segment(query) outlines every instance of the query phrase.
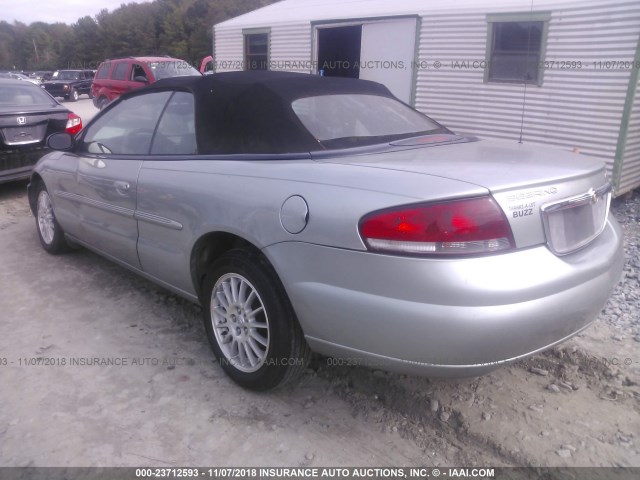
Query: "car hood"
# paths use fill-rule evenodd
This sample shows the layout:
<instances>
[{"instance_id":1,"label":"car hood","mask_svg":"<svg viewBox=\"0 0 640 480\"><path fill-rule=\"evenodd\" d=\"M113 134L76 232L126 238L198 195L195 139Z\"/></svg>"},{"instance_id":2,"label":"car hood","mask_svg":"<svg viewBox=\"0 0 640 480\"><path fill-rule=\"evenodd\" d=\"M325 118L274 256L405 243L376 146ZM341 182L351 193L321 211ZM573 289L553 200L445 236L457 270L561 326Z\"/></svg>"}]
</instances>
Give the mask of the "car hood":
<instances>
[{"instance_id":1,"label":"car hood","mask_svg":"<svg viewBox=\"0 0 640 480\"><path fill-rule=\"evenodd\" d=\"M480 140L463 143L445 144L335 158L324 158L319 161L407 172L441 177L465 182L486 188L494 194L533 185L551 184L594 175L604 172L605 165L603 161L563 150L541 146L533 146L509 142Z\"/></svg>"}]
</instances>

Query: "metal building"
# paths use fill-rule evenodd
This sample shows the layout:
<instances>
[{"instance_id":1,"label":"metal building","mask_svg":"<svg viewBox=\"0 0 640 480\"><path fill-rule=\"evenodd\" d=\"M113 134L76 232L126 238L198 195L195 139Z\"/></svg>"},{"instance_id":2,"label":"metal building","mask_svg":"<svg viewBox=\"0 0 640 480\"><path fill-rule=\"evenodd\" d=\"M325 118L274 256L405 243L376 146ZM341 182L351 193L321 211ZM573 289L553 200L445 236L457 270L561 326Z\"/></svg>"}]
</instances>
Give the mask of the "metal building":
<instances>
[{"instance_id":1,"label":"metal building","mask_svg":"<svg viewBox=\"0 0 640 480\"><path fill-rule=\"evenodd\" d=\"M606 160L618 196L640 185L640 28L640 0L457 0L452 2L429 0L285 0L213 26L215 71L263 68L369 79L385 83L396 96L456 131L484 137L554 145Z\"/></svg>"}]
</instances>

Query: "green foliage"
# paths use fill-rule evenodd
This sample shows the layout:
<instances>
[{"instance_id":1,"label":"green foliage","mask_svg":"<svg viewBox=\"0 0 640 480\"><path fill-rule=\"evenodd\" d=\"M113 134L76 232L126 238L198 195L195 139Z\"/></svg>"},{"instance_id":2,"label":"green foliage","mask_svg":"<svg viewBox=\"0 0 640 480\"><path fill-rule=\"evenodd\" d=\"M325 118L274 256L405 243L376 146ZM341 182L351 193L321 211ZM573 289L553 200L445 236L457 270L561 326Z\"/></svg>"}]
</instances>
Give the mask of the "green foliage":
<instances>
[{"instance_id":1,"label":"green foliage","mask_svg":"<svg viewBox=\"0 0 640 480\"><path fill-rule=\"evenodd\" d=\"M95 68L105 59L127 56L158 55L168 55L186 60L197 66L201 58L212 53L212 25L269 4L276 0L156 0L150 3L135 3L123 4L113 11L103 10L94 18L87 16L80 18L72 25L60 23L50 24L36 22L28 25L18 22L11 24L0 20L0 70L53 70L61 68Z\"/></svg>"}]
</instances>

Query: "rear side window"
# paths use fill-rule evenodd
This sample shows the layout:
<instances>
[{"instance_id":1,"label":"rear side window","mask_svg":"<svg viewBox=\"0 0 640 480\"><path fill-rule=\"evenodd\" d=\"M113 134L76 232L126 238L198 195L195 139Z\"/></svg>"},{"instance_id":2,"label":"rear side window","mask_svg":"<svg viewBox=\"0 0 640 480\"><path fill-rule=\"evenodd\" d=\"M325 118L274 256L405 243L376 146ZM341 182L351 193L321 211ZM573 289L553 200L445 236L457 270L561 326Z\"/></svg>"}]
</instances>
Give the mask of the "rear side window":
<instances>
[{"instance_id":1,"label":"rear side window","mask_svg":"<svg viewBox=\"0 0 640 480\"><path fill-rule=\"evenodd\" d=\"M127 80L127 74L129 66L127 63L118 63L115 67L112 75L112 79L115 80Z\"/></svg>"},{"instance_id":2,"label":"rear side window","mask_svg":"<svg viewBox=\"0 0 640 480\"><path fill-rule=\"evenodd\" d=\"M104 79L108 78L108 74L111 66L111 62L105 62L100 66L95 78L100 79Z\"/></svg>"}]
</instances>

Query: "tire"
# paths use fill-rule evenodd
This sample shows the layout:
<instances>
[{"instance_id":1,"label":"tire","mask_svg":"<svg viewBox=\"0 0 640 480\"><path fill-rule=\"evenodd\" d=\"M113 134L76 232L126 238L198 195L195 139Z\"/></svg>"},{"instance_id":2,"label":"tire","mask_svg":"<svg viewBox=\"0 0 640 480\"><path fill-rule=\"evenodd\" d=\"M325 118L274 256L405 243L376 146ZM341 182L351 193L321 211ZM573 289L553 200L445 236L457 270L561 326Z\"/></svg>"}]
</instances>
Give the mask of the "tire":
<instances>
[{"instance_id":1,"label":"tire","mask_svg":"<svg viewBox=\"0 0 640 480\"><path fill-rule=\"evenodd\" d=\"M98 104L98 108L99 110L103 110L109 103L108 99L105 97L100 97L97 103Z\"/></svg>"},{"instance_id":2,"label":"tire","mask_svg":"<svg viewBox=\"0 0 640 480\"><path fill-rule=\"evenodd\" d=\"M36 190L36 209L35 213L37 230L41 245L49 254L58 254L68 251L70 248L65 238L64 232L57 221L53 209L50 197L44 183L40 182Z\"/></svg>"},{"instance_id":3,"label":"tire","mask_svg":"<svg viewBox=\"0 0 640 480\"><path fill-rule=\"evenodd\" d=\"M72 102L77 102L79 98L79 94L77 90L76 89L72 89L69 96L69 100Z\"/></svg>"},{"instance_id":4,"label":"tire","mask_svg":"<svg viewBox=\"0 0 640 480\"><path fill-rule=\"evenodd\" d=\"M93 99L93 95L94 96L91 88L90 87L87 94L89 99Z\"/></svg>"},{"instance_id":5,"label":"tire","mask_svg":"<svg viewBox=\"0 0 640 480\"><path fill-rule=\"evenodd\" d=\"M273 268L260 254L247 250L231 250L214 262L207 274L203 283L204 301L204 321L208 339L218 362L229 377L242 387L258 391L269 390L286 384L297 378L308 365L311 353L285 291Z\"/></svg>"}]
</instances>

